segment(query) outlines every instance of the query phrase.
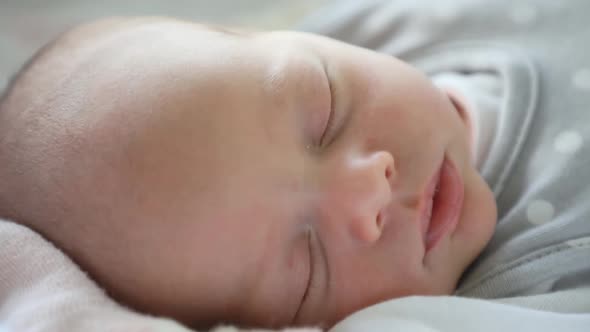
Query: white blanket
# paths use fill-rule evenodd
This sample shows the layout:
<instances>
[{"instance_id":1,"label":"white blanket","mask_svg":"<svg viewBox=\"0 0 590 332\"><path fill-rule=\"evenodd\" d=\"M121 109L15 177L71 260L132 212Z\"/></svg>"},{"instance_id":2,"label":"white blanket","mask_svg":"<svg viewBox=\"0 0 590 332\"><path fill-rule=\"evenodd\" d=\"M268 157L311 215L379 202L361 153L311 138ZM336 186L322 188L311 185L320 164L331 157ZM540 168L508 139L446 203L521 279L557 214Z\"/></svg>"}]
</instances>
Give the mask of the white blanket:
<instances>
[{"instance_id":1,"label":"white blanket","mask_svg":"<svg viewBox=\"0 0 590 332\"><path fill-rule=\"evenodd\" d=\"M500 331L537 332L571 332L575 331L584 332L590 331L590 313L570 313L546 311L523 306L543 306L563 302L563 311L583 311L590 312L590 288L586 288L545 296L526 298L514 298L506 301L516 303L522 306L518 306L497 301L463 298L455 296L425 297L416 296L387 301L360 311L350 316L332 329L333 332L375 332L398 331L423 332L496 332Z\"/></svg>"}]
</instances>

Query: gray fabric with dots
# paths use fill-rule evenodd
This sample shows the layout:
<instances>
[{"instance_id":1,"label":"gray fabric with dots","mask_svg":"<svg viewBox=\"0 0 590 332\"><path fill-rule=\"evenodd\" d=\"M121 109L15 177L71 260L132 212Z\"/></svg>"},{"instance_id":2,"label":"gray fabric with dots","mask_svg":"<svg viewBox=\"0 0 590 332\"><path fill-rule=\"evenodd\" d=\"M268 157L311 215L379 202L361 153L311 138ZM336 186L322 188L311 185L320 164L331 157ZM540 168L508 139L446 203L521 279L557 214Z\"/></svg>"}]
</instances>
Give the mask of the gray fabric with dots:
<instances>
[{"instance_id":1,"label":"gray fabric with dots","mask_svg":"<svg viewBox=\"0 0 590 332\"><path fill-rule=\"evenodd\" d=\"M367 1L342 1L311 17L300 25L301 30L319 33L354 44L394 55L425 70L431 77L440 73L453 72L466 76L484 72L497 74L502 83L501 107L495 135L480 171L493 190L498 204L499 219L494 237L480 257L463 276L456 295L494 299L521 297L536 298L540 295L590 286L590 30L589 25L590 1L521 0ZM585 296L574 310L590 312L590 300ZM549 306L544 296L544 309L560 310Z\"/></svg>"}]
</instances>

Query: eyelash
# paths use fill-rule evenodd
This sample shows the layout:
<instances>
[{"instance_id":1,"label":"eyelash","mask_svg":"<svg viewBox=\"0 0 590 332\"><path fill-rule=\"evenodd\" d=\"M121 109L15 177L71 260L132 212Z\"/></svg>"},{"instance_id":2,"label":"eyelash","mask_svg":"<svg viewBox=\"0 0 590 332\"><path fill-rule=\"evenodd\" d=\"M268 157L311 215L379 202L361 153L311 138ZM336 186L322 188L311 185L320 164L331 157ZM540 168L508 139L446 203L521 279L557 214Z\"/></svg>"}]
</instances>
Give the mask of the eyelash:
<instances>
[{"instance_id":1,"label":"eyelash","mask_svg":"<svg viewBox=\"0 0 590 332\"><path fill-rule=\"evenodd\" d=\"M312 232L311 228L307 230L307 240L309 256L309 265L310 265L307 284L300 305L299 312L307 301L309 297L310 291L313 286L314 277L313 279L314 273L314 267L316 262L314 258L314 254L312 246Z\"/></svg>"},{"instance_id":2,"label":"eyelash","mask_svg":"<svg viewBox=\"0 0 590 332\"><path fill-rule=\"evenodd\" d=\"M328 83L328 85L330 93L330 103L329 116L326 125L322 134L319 141L319 145L320 147L324 145L325 144L325 140L331 130L331 128L333 125L334 119L333 121L335 110L335 95L333 87L332 81L326 70L326 75Z\"/></svg>"}]
</instances>

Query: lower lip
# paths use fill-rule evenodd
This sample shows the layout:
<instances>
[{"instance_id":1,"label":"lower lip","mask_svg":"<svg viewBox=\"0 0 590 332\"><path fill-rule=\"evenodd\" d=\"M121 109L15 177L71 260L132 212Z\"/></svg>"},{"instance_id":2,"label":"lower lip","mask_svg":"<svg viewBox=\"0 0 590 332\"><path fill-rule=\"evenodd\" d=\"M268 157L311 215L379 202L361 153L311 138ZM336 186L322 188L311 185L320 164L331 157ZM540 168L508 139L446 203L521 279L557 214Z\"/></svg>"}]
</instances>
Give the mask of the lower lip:
<instances>
[{"instance_id":1,"label":"lower lip","mask_svg":"<svg viewBox=\"0 0 590 332\"><path fill-rule=\"evenodd\" d=\"M449 159L445 158L440 169L435 176L428 189L430 193L428 197L432 197L427 203L422 216L422 227L426 252L434 248L445 235L451 233L457 226L462 208L464 195L464 186L463 181L456 167ZM436 184L439 183L439 191L435 192ZM428 218L430 214L432 218Z\"/></svg>"}]
</instances>

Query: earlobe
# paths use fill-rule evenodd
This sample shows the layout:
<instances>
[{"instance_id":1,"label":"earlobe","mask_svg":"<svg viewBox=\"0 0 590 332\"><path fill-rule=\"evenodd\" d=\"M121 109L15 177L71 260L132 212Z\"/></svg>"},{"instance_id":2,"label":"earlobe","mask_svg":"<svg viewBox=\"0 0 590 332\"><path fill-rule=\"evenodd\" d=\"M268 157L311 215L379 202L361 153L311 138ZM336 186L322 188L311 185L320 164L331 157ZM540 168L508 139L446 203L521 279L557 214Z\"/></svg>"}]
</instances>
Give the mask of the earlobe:
<instances>
[{"instance_id":1,"label":"earlobe","mask_svg":"<svg viewBox=\"0 0 590 332\"><path fill-rule=\"evenodd\" d=\"M442 87L443 92L451 102L461 118L465 124L469 124L470 122L469 114L467 112L467 108L465 103L463 99L458 92L457 92L451 88Z\"/></svg>"},{"instance_id":2,"label":"earlobe","mask_svg":"<svg viewBox=\"0 0 590 332\"><path fill-rule=\"evenodd\" d=\"M476 127L475 129L476 124L473 117L476 116L471 112L474 112L473 107L463 96L462 94L451 88L445 87L440 88L450 101L454 108L457 112L463 123L467 129L468 135L468 140L471 152L472 162L475 163L476 154L475 151Z\"/></svg>"},{"instance_id":3,"label":"earlobe","mask_svg":"<svg viewBox=\"0 0 590 332\"><path fill-rule=\"evenodd\" d=\"M462 121L467 128L470 136L470 143L474 138L474 131L472 113L472 107L469 102L465 99L461 93L452 88L446 87L441 87L442 91L450 101L453 107L457 112Z\"/></svg>"}]
</instances>

